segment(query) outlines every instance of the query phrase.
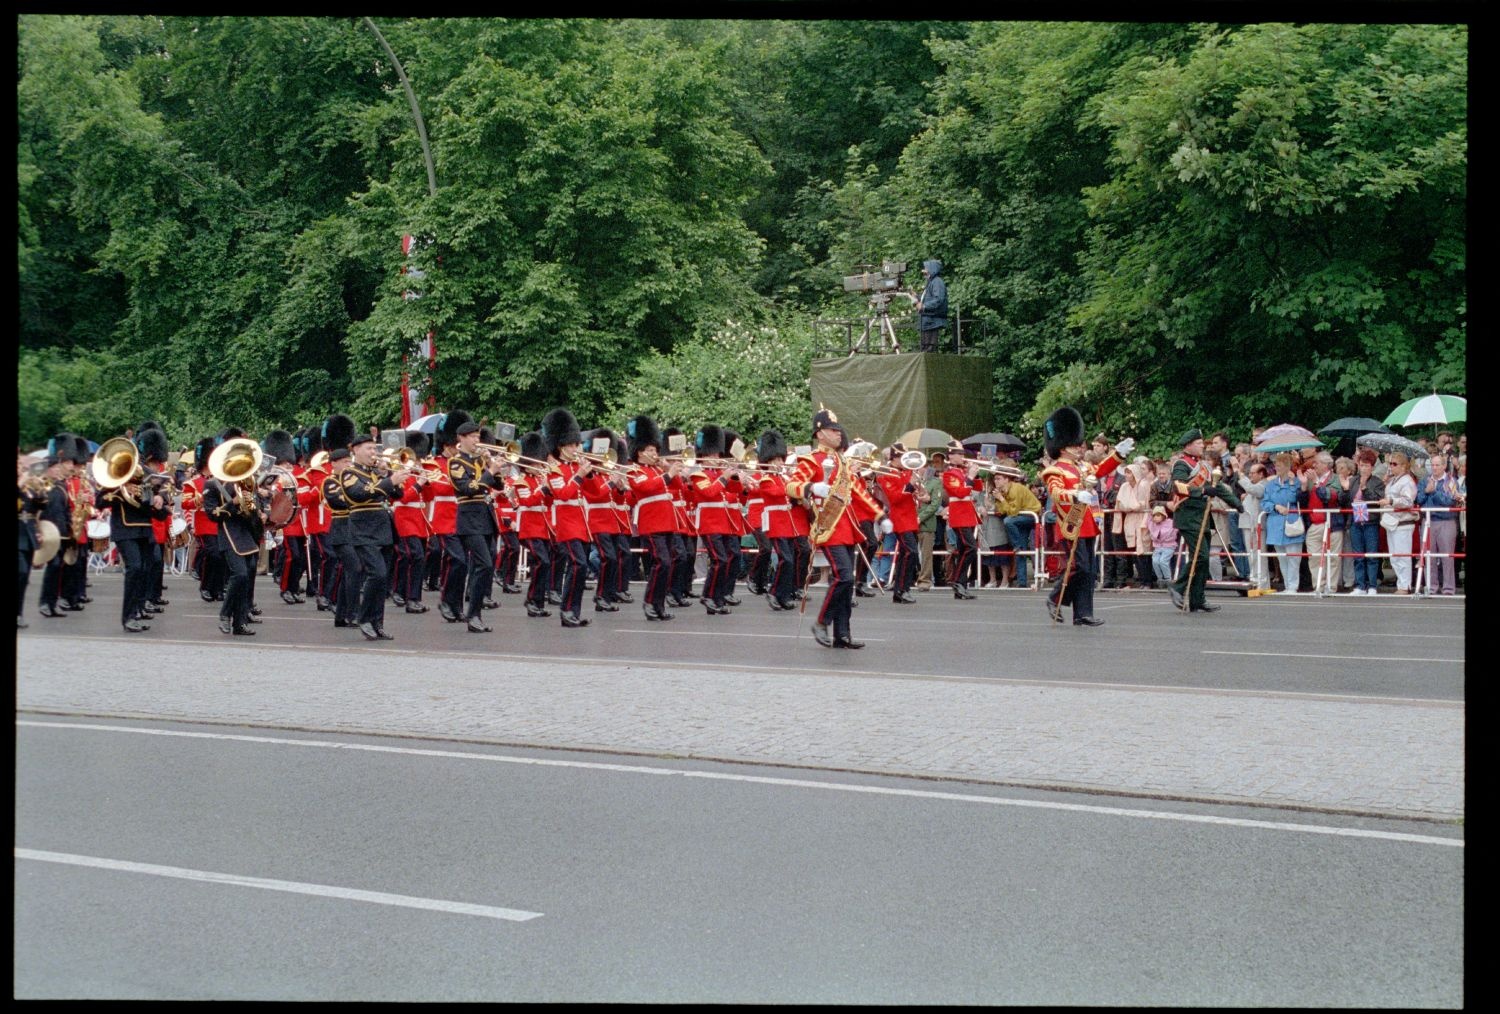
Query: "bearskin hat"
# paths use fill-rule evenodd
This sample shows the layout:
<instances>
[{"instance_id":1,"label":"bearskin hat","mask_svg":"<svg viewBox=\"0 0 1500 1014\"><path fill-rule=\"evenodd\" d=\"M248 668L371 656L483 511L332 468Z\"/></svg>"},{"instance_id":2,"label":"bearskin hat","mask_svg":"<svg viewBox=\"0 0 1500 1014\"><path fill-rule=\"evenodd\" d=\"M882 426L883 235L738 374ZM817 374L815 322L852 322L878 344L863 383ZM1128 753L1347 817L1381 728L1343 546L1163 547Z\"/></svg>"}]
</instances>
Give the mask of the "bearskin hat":
<instances>
[{"instance_id":1,"label":"bearskin hat","mask_svg":"<svg viewBox=\"0 0 1500 1014\"><path fill-rule=\"evenodd\" d=\"M49 458L54 458L60 461L72 460L74 448L74 435L67 432L60 432L49 440L47 448Z\"/></svg>"},{"instance_id":2,"label":"bearskin hat","mask_svg":"<svg viewBox=\"0 0 1500 1014\"><path fill-rule=\"evenodd\" d=\"M559 408L548 413L543 417L540 430L552 455L557 458L560 447L571 444L578 444L582 442L582 436L578 422L568 409Z\"/></svg>"},{"instance_id":3,"label":"bearskin hat","mask_svg":"<svg viewBox=\"0 0 1500 1014\"><path fill-rule=\"evenodd\" d=\"M778 458L785 458L788 449L784 437L777 429L767 429L761 436L757 445L757 459L763 462Z\"/></svg>"},{"instance_id":4,"label":"bearskin hat","mask_svg":"<svg viewBox=\"0 0 1500 1014\"><path fill-rule=\"evenodd\" d=\"M439 425L437 433L438 442L442 447L453 446L457 445L457 432L460 426L473 421L469 413L460 409L456 409L445 414Z\"/></svg>"},{"instance_id":5,"label":"bearskin hat","mask_svg":"<svg viewBox=\"0 0 1500 1014\"><path fill-rule=\"evenodd\" d=\"M346 415L334 414L329 416L323 425L321 431L324 448L330 450L347 449L356 434L356 426L352 419Z\"/></svg>"},{"instance_id":6,"label":"bearskin hat","mask_svg":"<svg viewBox=\"0 0 1500 1014\"><path fill-rule=\"evenodd\" d=\"M274 429L269 431L261 442L262 450L268 455L274 457L277 465L288 466L296 461L296 450L290 433L285 430Z\"/></svg>"},{"instance_id":7,"label":"bearskin hat","mask_svg":"<svg viewBox=\"0 0 1500 1014\"><path fill-rule=\"evenodd\" d=\"M420 432L406 432L406 446L420 457L426 457L432 450L431 438L428 434Z\"/></svg>"},{"instance_id":8,"label":"bearskin hat","mask_svg":"<svg viewBox=\"0 0 1500 1014\"><path fill-rule=\"evenodd\" d=\"M165 463L170 455L170 448L167 437L162 430L155 428L147 428L139 431L135 441L143 460L161 462Z\"/></svg>"},{"instance_id":9,"label":"bearskin hat","mask_svg":"<svg viewBox=\"0 0 1500 1014\"><path fill-rule=\"evenodd\" d=\"M580 436L584 452L595 453L593 443L597 440L604 439L607 443L609 448L614 449L617 441L616 434L611 430L605 427L600 427L585 432Z\"/></svg>"},{"instance_id":10,"label":"bearskin hat","mask_svg":"<svg viewBox=\"0 0 1500 1014\"><path fill-rule=\"evenodd\" d=\"M616 434L613 444L617 461L623 463L628 461L629 446L626 440L623 436Z\"/></svg>"},{"instance_id":11,"label":"bearskin hat","mask_svg":"<svg viewBox=\"0 0 1500 1014\"><path fill-rule=\"evenodd\" d=\"M640 450L647 446L655 446L659 452L663 449L663 436L650 416L641 415L633 418L626 424L627 448L627 459L631 461L637 460Z\"/></svg>"},{"instance_id":12,"label":"bearskin hat","mask_svg":"<svg viewBox=\"0 0 1500 1014\"><path fill-rule=\"evenodd\" d=\"M241 427L231 426L220 431L215 439L218 444L230 439L245 437L246 433Z\"/></svg>"},{"instance_id":13,"label":"bearskin hat","mask_svg":"<svg viewBox=\"0 0 1500 1014\"><path fill-rule=\"evenodd\" d=\"M1084 424L1081 415L1073 407L1065 406L1050 414L1044 425L1044 439L1045 451L1049 458L1056 459L1064 448L1079 445L1085 442Z\"/></svg>"},{"instance_id":14,"label":"bearskin hat","mask_svg":"<svg viewBox=\"0 0 1500 1014\"><path fill-rule=\"evenodd\" d=\"M217 442L214 437L206 437L199 440L194 446L194 467L201 473L206 472L209 458Z\"/></svg>"},{"instance_id":15,"label":"bearskin hat","mask_svg":"<svg viewBox=\"0 0 1500 1014\"><path fill-rule=\"evenodd\" d=\"M87 438L80 435L72 435L72 460L78 465L88 465L92 458L92 453L89 449Z\"/></svg>"},{"instance_id":16,"label":"bearskin hat","mask_svg":"<svg viewBox=\"0 0 1500 1014\"><path fill-rule=\"evenodd\" d=\"M747 449L744 445L743 440L737 432L727 427L722 428L723 436L723 454L727 457L734 457L733 451L736 441L740 442L742 447L741 456L743 456Z\"/></svg>"},{"instance_id":17,"label":"bearskin hat","mask_svg":"<svg viewBox=\"0 0 1500 1014\"><path fill-rule=\"evenodd\" d=\"M700 457L717 457L722 456L725 450L725 441L724 430L718 426L708 424L699 429L696 435L695 444L696 453Z\"/></svg>"},{"instance_id":18,"label":"bearskin hat","mask_svg":"<svg viewBox=\"0 0 1500 1014\"><path fill-rule=\"evenodd\" d=\"M520 453L523 458L532 459L528 463L545 461L550 453L546 439L538 431L532 431L523 435L520 440Z\"/></svg>"},{"instance_id":19,"label":"bearskin hat","mask_svg":"<svg viewBox=\"0 0 1500 1014\"><path fill-rule=\"evenodd\" d=\"M149 429L153 429L160 432L165 436L165 429L158 421L152 420L145 420L136 427L136 431L137 437Z\"/></svg>"},{"instance_id":20,"label":"bearskin hat","mask_svg":"<svg viewBox=\"0 0 1500 1014\"><path fill-rule=\"evenodd\" d=\"M489 426L482 426L479 431L479 443L494 446L497 442L494 432Z\"/></svg>"}]
</instances>

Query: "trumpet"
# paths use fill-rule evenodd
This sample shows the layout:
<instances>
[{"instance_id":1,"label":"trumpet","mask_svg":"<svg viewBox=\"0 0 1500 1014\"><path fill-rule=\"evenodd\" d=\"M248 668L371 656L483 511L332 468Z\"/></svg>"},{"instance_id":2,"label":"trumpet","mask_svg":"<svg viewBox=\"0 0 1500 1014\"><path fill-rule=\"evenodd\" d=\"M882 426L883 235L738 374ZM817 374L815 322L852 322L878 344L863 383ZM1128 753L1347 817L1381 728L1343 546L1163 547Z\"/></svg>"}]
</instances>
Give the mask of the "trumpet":
<instances>
[{"instance_id":1,"label":"trumpet","mask_svg":"<svg viewBox=\"0 0 1500 1014\"><path fill-rule=\"evenodd\" d=\"M860 458L861 465L866 471L881 475L892 476L899 476L906 472L914 472L927 464L927 455L919 450L911 450L903 453L899 459L900 464L899 468L886 464L881 464L870 460L868 464L864 464L866 458Z\"/></svg>"},{"instance_id":2,"label":"trumpet","mask_svg":"<svg viewBox=\"0 0 1500 1014\"><path fill-rule=\"evenodd\" d=\"M623 477L636 470L636 466L629 464L620 464L616 452L612 449L602 454L597 454L579 451L578 457L589 461L597 470Z\"/></svg>"},{"instance_id":3,"label":"trumpet","mask_svg":"<svg viewBox=\"0 0 1500 1014\"><path fill-rule=\"evenodd\" d=\"M689 467L694 467L697 463L697 458L695 448L689 444L678 454L661 457L659 461L664 464L680 463Z\"/></svg>"}]
</instances>

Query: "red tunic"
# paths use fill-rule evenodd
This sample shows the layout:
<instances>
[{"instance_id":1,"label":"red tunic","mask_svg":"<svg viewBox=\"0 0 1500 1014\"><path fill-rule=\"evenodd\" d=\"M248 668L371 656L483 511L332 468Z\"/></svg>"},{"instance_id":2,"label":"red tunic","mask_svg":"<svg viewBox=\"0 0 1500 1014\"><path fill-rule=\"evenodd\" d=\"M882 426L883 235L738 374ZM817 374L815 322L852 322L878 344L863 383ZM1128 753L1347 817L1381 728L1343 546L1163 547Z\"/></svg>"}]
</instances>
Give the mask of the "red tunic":
<instances>
[{"instance_id":1,"label":"red tunic","mask_svg":"<svg viewBox=\"0 0 1500 1014\"><path fill-rule=\"evenodd\" d=\"M200 474L192 479L184 486L184 511L191 509L193 513L193 535L198 536L218 535L218 526L201 507L206 477Z\"/></svg>"},{"instance_id":2,"label":"red tunic","mask_svg":"<svg viewBox=\"0 0 1500 1014\"><path fill-rule=\"evenodd\" d=\"M786 494L786 478L775 475L767 475L762 478L758 490L763 506L760 512L760 530L772 539L791 538L796 535L793 519L794 514L805 516L805 512L800 504L792 504Z\"/></svg>"},{"instance_id":3,"label":"red tunic","mask_svg":"<svg viewBox=\"0 0 1500 1014\"><path fill-rule=\"evenodd\" d=\"M615 488L606 480L595 486L587 486L583 488L584 509L587 529L591 538L602 535L612 536L619 531L617 517L614 507L614 496Z\"/></svg>"},{"instance_id":4,"label":"red tunic","mask_svg":"<svg viewBox=\"0 0 1500 1014\"><path fill-rule=\"evenodd\" d=\"M426 516L425 505L425 491L419 487L415 477L409 477L403 485L400 497L393 502L392 513L397 538L413 538L426 539L432 532Z\"/></svg>"},{"instance_id":5,"label":"red tunic","mask_svg":"<svg viewBox=\"0 0 1500 1014\"><path fill-rule=\"evenodd\" d=\"M915 532L919 530L918 512L914 493L906 491L906 486L913 483L913 472L903 469L898 475L879 475L877 481L885 495L889 506L889 515L895 533Z\"/></svg>"},{"instance_id":6,"label":"red tunic","mask_svg":"<svg viewBox=\"0 0 1500 1014\"><path fill-rule=\"evenodd\" d=\"M541 477L532 473L527 473L515 480L518 499L519 538L548 540L552 538L549 521L548 497L542 492L544 483Z\"/></svg>"},{"instance_id":7,"label":"red tunic","mask_svg":"<svg viewBox=\"0 0 1500 1014\"><path fill-rule=\"evenodd\" d=\"M943 488L948 498L948 527L964 528L977 526L979 522L977 510L972 499L972 493L981 488L982 481L976 477L972 480L968 478L965 470L957 467L949 467L942 475Z\"/></svg>"},{"instance_id":8,"label":"red tunic","mask_svg":"<svg viewBox=\"0 0 1500 1014\"><path fill-rule=\"evenodd\" d=\"M579 480L576 476L580 466L571 462L563 462L548 477L548 485L552 491L551 510L551 520L555 540L560 542L573 540L590 541L590 535L584 512L584 489L603 485L603 477L597 472L592 472L586 477Z\"/></svg>"},{"instance_id":9,"label":"red tunic","mask_svg":"<svg viewBox=\"0 0 1500 1014\"><path fill-rule=\"evenodd\" d=\"M797 467L792 477L786 484L786 492L793 497L801 497L806 489L809 493L812 483L827 481L832 485L831 479L825 479L824 461L832 462L836 455L825 450L816 450L812 455L799 457ZM855 523L854 512L846 508L839 517L831 536L822 544L834 546L860 545L864 543L864 536ZM867 509L873 507L874 517L879 517L883 512L866 491L862 482L856 479L850 486L850 503L863 499Z\"/></svg>"},{"instance_id":10,"label":"red tunic","mask_svg":"<svg viewBox=\"0 0 1500 1014\"><path fill-rule=\"evenodd\" d=\"M456 490L448 476L447 459L437 456L434 469L444 477L425 484L422 495L427 505L427 518L430 529L436 535L443 536L456 534L457 522L457 503Z\"/></svg>"},{"instance_id":11,"label":"red tunic","mask_svg":"<svg viewBox=\"0 0 1500 1014\"><path fill-rule=\"evenodd\" d=\"M732 535L737 534L735 522L731 514L738 514L738 500L739 484L737 480L723 480L721 471L717 469L706 469L692 473L691 484L695 491L697 506L695 512L698 532L703 535Z\"/></svg>"},{"instance_id":12,"label":"red tunic","mask_svg":"<svg viewBox=\"0 0 1500 1014\"><path fill-rule=\"evenodd\" d=\"M676 532L679 528L672 488L676 480L668 481L664 471L654 466L640 465L628 476L633 503L632 516L635 529L642 536Z\"/></svg>"},{"instance_id":13,"label":"red tunic","mask_svg":"<svg viewBox=\"0 0 1500 1014\"><path fill-rule=\"evenodd\" d=\"M321 468L317 469L309 467L303 474L302 479L306 482L308 489L305 495L299 482L298 504L305 506L303 524L305 534L312 535L325 534L330 531L332 523L332 514L322 496L322 482L329 474ZM308 500L304 505L304 495Z\"/></svg>"},{"instance_id":14,"label":"red tunic","mask_svg":"<svg viewBox=\"0 0 1500 1014\"><path fill-rule=\"evenodd\" d=\"M1063 540L1062 520L1073 506L1073 493L1082 486L1083 471L1078 464L1060 459L1041 473L1049 495L1053 502L1053 509L1059 520L1054 525L1054 535L1059 541ZM1078 538L1093 538L1099 534L1099 527L1092 510L1086 512L1078 531ZM1100 477L1107 475L1117 467L1121 460L1112 452L1093 472Z\"/></svg>"}]
</instances>

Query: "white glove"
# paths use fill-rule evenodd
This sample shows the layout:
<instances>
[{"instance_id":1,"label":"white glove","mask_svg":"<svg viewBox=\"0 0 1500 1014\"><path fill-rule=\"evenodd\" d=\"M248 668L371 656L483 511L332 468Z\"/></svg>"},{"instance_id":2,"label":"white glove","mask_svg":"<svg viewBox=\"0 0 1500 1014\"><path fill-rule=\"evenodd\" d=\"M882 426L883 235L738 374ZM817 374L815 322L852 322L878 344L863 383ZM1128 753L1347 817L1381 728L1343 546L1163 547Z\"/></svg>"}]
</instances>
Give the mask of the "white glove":
<instances>
[{"instance_id":1,"label":"white glove","mask_svg":"<svg viewBox=\"0 0 1500 1014\"><path fill-rule=\"evenodd\" d=\"M821 498L827 497L831 488L829 484L825 482L814 482L811 486L811 490L814 496Z\"/></svg>"},{"instance_id":2,"label":"white glove","mask_svg":"<svg viewBox=\"0 0 1500 1014\"><path fill-rule=\"evenodd\" d=\"M1131 454L1135 446L1135 442L1133 438L1127 437L1117 444L1114 449L1117 456L1123 460Z\"/></svg>"},{"instance_id":3,"label":"white glove","mask_svg":"<svg viewBox=\"0 0 1500 1014\"><path fill-rule=\"evenodd\" d=\"M1080 490L1074 493L1074 501L1086 505L1091 505L1096 502L1096 497L1094 493L1082 490Z\"/></svg>"},{"instance_id":4,"label":"white glove","mask_svg":"<svg viewBox=\"0 0 1500 1014\"><path fill-rule=\"evenodd\" d=\"M893 531L893 522L888 518L880 520L879 529L882 535L891 534Z\"/></svg>"}]
</instances>

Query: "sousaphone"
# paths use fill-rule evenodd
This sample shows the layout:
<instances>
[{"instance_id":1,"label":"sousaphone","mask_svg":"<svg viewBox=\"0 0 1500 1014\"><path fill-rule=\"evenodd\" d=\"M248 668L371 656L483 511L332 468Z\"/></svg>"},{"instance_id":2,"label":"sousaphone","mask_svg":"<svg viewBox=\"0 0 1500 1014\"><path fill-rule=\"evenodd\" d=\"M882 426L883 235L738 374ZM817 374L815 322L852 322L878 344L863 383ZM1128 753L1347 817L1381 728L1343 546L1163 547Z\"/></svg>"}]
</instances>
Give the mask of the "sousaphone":
<instances>
[{"instance_id":1,"label":"sousaphone","mask_svg":"<svg viewBox=\"0 0 1500 1014\"><path fill-rule=\"evenodd\" d=\"M90 463L90 475L96 486L102 489L118 489L132 480L140 469L138 448L132 439L122 436L109 439L100 446Z\"/></svg>"},{"instance_id":2,"label":"sousaphone","mask_svg":"<svg viewBox=\"0 0 1500 1014\"><path fill-rule=\"evenodd\" d=\"M232 438L217 446L211 453L207 463L208 471L212 478L227 484L236 485L247 480L253 483L258 477L264 458L264 453L258 443L248 438Z\"/></svg>"}]
</instances>

